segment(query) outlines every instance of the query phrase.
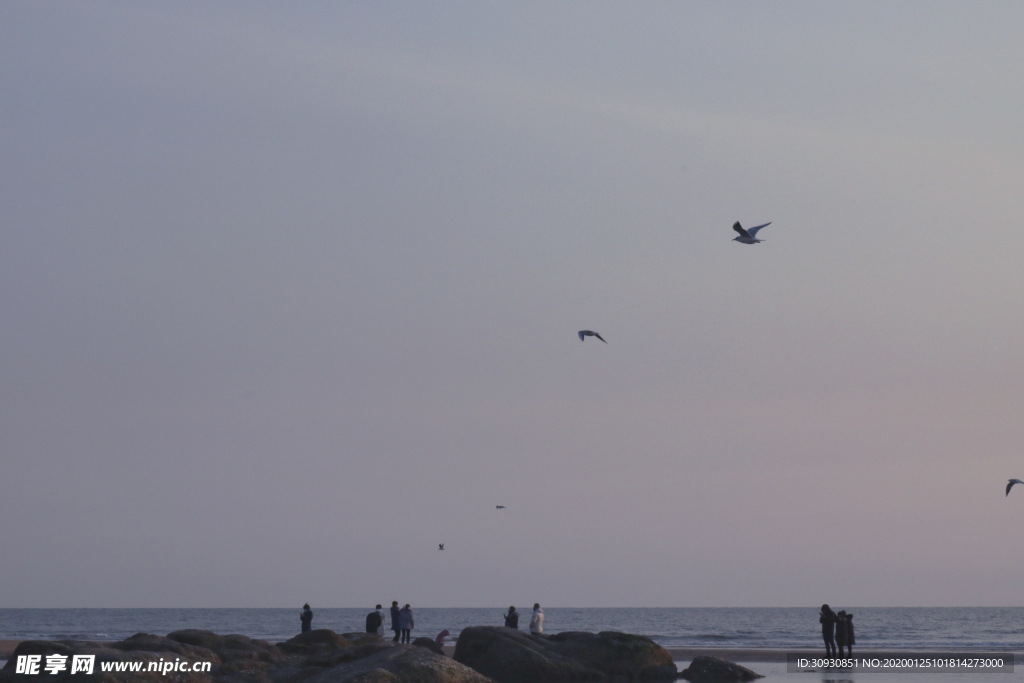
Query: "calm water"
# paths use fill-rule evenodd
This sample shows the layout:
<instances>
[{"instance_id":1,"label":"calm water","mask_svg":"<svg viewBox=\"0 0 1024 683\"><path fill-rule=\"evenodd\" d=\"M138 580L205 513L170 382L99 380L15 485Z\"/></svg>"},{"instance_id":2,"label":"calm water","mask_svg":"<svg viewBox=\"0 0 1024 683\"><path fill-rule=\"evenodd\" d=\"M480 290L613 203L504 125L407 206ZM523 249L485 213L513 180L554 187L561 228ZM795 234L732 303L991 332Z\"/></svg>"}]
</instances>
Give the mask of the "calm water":
<instances>
[{"instance_id":1,"label":"calm water","mask_svg":"<svg viewBox=\"0 0 1024 683\"><path fill-rule=\"evenodd\" d=\"M598 631L611 630L646 635L665 646L692 646L788 648L817 647L821 641L816 608L551 608L545 608L545 631L553 632L572 630ZM299 632L298 609L0 609L0 639L63 638L117 640L141 631L163 635L182 628L199 628L221 633L239 633L277 643ZM833 605L853 613L858 646L876 649L992 649L1024 651L1024 608L861 608ZM449 629L452 641L464 627L472 625L503 625L503 607L489 608L414 608L416 627L412 634L433 637L442 630ZM328 628L338 632L362 631L368 609L314 609L314 628ZM528 625L530 610L521 610L520 626Z\"/></svg>"}]
</instances>

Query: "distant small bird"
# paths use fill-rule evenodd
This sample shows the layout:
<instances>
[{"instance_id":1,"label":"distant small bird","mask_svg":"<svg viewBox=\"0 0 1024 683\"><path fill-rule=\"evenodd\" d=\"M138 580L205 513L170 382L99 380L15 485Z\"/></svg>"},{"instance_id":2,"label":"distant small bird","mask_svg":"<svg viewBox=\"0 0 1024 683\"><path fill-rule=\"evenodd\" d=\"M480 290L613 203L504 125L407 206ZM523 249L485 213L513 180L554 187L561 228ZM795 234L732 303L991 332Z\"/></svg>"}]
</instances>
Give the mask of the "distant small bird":
<instances>
[{"instance_id":1,"label":"distant small bird","mask_svg":"<svg viewBox=\"0 0 1024 683\"><path fill-rule=\"evenodd\" d=\"M584 341L585 337L589 336L593 336L599 339L603 342L607 344L607 342L602 338L600 334L590 330L582 330L577 333L581 341Z\"/></svg>"},{"instance_id":2,"label":"distant small bird","mask_svg":"<svg viewBox=\"0 0 1024 683\"><path fill-rule=\"evenodd\" d=\"M444 550L444 543L440 543L442 544L439 544L439 550Z\"/></svg>"},{"instance_id":3,"label":"distant small bird","mask_svg":"<svg viewBox=\"0 0 1024 683\"><path fill-rule=\"evenodd\" d=\"M496 509L506 509L506 506L502 505L498 505L497 504Z\"/></svg>"},{"instance_id":4,"label":"distant small bird","mask_svg":"<svg viewBox=\"0 0 1024 683\"><path fill-rule=\"evenodd\" d=\"M746 244L753 244L762 242L765 240L756 239L756 235L759 230L771 224L771 222L752 228L748 230L744 229L738 221L734 224L733 228L740 236L732 240L735 241Z\"/></svg>"},{"instance_id":5,"label":"distant small bird","mask_svg":"<svg viewBox=\"0 0 1024 683\"><path fill-rule=\"evenodd\" d=\"M1006 487L1006 497L1009 493L1014 484L1024 484L1024 481L1017 479L1010 479Z\"/></svg>"}]
</instances>

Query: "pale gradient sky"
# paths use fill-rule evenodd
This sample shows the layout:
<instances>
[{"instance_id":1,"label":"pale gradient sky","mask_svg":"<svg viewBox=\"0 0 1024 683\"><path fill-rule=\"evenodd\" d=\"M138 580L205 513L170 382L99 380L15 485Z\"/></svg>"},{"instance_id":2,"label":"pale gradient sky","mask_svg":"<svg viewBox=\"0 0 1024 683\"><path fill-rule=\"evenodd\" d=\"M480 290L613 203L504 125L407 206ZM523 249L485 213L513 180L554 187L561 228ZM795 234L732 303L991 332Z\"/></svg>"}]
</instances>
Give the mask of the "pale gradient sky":
<instances>
[{"instance_id":1,"label":"pale gradient sky","mask_svg":"<svg viewBox=\"0 0 1024 683\"><path fill-rule=\"evenodd\" d=\"M370 606L395 599L421 606L643 606L1022 605L1024 490L1003 497L1006 479L1024 476L1024 135L1024 3L918 2L135 3L6 2L0 10L0 607ZM732 222L772 223L755 247L732 243ZM577 340L577 329L597 329L610 343Z\"/></svg>"}]
</instances>

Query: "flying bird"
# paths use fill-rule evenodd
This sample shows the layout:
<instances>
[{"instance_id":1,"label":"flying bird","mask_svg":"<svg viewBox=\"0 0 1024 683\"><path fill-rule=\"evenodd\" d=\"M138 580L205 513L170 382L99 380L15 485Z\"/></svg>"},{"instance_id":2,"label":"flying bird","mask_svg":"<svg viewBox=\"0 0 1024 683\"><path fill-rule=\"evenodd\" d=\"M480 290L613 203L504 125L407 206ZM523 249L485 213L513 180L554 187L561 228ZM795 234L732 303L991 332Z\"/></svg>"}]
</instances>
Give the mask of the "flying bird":
<instances>
[{"instance_id":1,"label":"flying bird","mask_svg":"<svg viewBox=\"0 0 1024 683\"><path fill-rule=\"evenodd\" d=\"M732 240L735 241L746 244L754 244L764 241L756 238L756 235L759 230L771 224L771 222L752 228L748 230L744 229L738 221L734 224L733 228L740 236Z\"/></svg>"},{"instance_id":2,"label":"flying bird","mask_svg":"<svg viewBox=\"0 0 1024 683\"><path fill-rule=\"evenodd\" d=\"M442 544L439 544L439 550L444 550L444 543L440 543Z\"/></svg>"},{"instance_id":3,"label":"flying bird","mask_svg":"<svg viewBox=\"0 0 1024 683\"><path fill-rule=\"evenodd\" d=\"M497 504L496 509L506 509L506 506L502 505L498 505Z\"/></svg>"},{"instance_id":4,"label":"flying bird","mask_svg":"<svg viewBox=\"0 0 1024 683\"><path fill-rule=\"evenodd\" d=\"M1024 484L1024 481L1017 479L1010 479L1006 487L1006 497L1009 493L1014 484Z\"/></svg>"},{"instance_id":5,"label":"flying bird","mask_svg":"<svg viewBox=\"0 0 1024 683\"><path fill-rule=\"evenodd\" d=\"M582 343L587 336L593 336L599 339L603 342L607 344L607 342L602 338L600 334L590 330L582 330L577 333Z\"/></svg>"}]
</instances>

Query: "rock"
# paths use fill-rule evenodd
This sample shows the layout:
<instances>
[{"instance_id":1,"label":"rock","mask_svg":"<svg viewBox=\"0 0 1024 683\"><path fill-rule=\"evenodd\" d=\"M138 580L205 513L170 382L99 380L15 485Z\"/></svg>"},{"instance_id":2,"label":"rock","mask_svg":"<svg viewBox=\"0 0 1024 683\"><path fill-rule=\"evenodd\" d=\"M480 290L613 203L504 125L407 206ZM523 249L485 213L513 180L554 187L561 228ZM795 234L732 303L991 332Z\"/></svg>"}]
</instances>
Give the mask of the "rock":
<instances>
[{"instance_id":1,"label":"rock","mask_svg":"<svg viewBox=\"0 0 1024 683\"><path fill-rule=\"evenodd\" d=\"M26 641L19 644L6 666L0 670L0 683L18 683L27 677L14 674L18 655L43 655L41 671L49 681L52 675L44 672L45 656L57 654L70 657L76 654L95 654L96 660L93 676L67 671L52 676L55 683L402 683L494 683L478 672L423 647L400 645L371 634L337 634L327 630L305 634L289 642L296 648L315 651L309 657L299 654L287 655L270 643L237 635L222 636L208 631L187 630L174 632L167 637L141 633L114 644L79 641ZM210 673L146 671L148 662L192 661L212 662ZM144 670L137 672L102 672L103 662L139 662Z\"/></svg>"},{"instance_id":2,"label":"rock","mask_svg":"<svg viewBox=\"0 0 1024 683\"><path fill-rule=\"evenodd\" d=\"M493 683L493 681L470 668L442 655L437 654L422 647L392 644L367 657L335 666L310 676L296 677L293 681L300 680L304 683Z\"/></svg>"},{"instance_id":3,"label":"rock","mask_svg":"<svg viewBox=\"0 0 1024 683\"><path fill-rule=\"evenodd\" d=\"M706 656L699 656L694 658L688 668L679 673L679 677L695 683L730 683L751 681L764 676L737 664L714 657Z\"/></svg>"},{"instance_id":4,"label":"rock","mask_svg":"<svg viewBox=\"0 0 1024 683\"><path fill-rule=\"evenodd\" d=\"M410 643L414 646L425 648L437 654L443 655L445 654L442 648L437 644L435 640L425 637L418 637Z\"/></svg>"},{"instance_id":5,"label":"rock","mask_svg":"<svg viewBox=\"0 0 1024 683\"><path fill-rule=\"evenodd\" d=\"M377 636L375 641L370 641L340 649L334 649L320 652L309 657L303 662L303 667L332 667L342 663L353 661L364 658L373 654L380 650L392 648L396 645Z\"/></svg>"},{"instance_id":6,"label":"rock","mask_svg":"<svg viewBox=\"0 0 1024 683\"><path fill-rule=\"evenodd\" d=\"M282 651L265 640L251 639L246 636L237 634L219 635L209 631L194 629L188 629L171 632L167 637L171 641L206 649L214 652L224 664L235 663L236 667L245 665L240 662L253 662L270 664L282 661L285 655Z\"/></svg>"},{"instance_id":7,"label":"rock","mask_svg":"<svg viewBox=\"0 0 1024 683\"><path fill-rule=\"evenodd\" d=\"M351 647L357 643L328 629L317 629L296 636L284 642L277 644L277 648L284 653L292 655L308 655L319 654L329 651ZM373 634L345 634L349 635L372 636L376 638L381 638Z\"/></svg>"},{"instance_id":8,"label":"rock","mask_svg":"<svg viewBox=\"0 0 1024 683\"><path fill-rule=\"evenodd\" d=\"M566 632L553 635L532 635L522 631L501 627L469 627L462 630L457 641L454 659L501 683L567 682L584 681L628 680L667 681L677 678L677 670L670 654L663 648L646 637L615 632Z\"/></svg>"},{"instance_id":9,"label":"rock","mask_svg":"<svg viewBox=\"0 0 1024 683\"><path fill-rule=\"evenodd\" d=\"M186 644L166 637L144 633L137 633L129 638L109 645L110 648L127 652L142 651L158 653L165 652L195 661L208 661L215 665L221 664L222 659L213 651L203 646Z\"/></svg>"},{"instance_id":10,"label":"rock","mask_svg":"<svg viewBox=\"0 0 1024 683\"><path fill-rule=\"evenodd\" d=\"M25 679L25 675L18 675L14 673L18 656L27 655L43 655L40 670L47 680L61 681L65 683L100 681L104 683L167 683L168 677L157 671L147 671L150 661L162 666L161 661L213 661L217 658L211 651L205 654L198 648L193 651L172 652L172 649L153 650L129 649L136 645L141 647L143 642L158 647L174 648L173 644L163 643L163 637L137 633L134 643L129 643L127 648L115 646L124 644L132 639L112 644L70 640L54 641L24 641L19 644L5 666L0 672L0 683L12 683ZM71 658L75 655L95 655L93 675L70 673ZM44 671L46 656L55 654L67 656L66 669L54 675ZM214 683L210 675L206 673L173 673L175 683ZM137 672L102 672L102 664L113 662L129 663L138 662L143 668Z\"/></svg>"}]
</instances>

